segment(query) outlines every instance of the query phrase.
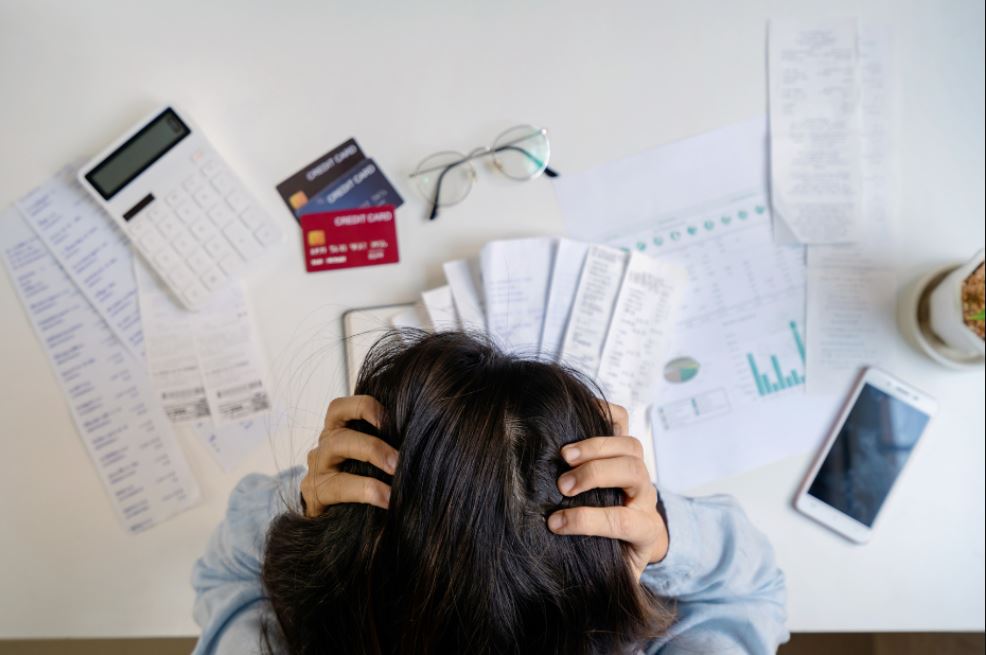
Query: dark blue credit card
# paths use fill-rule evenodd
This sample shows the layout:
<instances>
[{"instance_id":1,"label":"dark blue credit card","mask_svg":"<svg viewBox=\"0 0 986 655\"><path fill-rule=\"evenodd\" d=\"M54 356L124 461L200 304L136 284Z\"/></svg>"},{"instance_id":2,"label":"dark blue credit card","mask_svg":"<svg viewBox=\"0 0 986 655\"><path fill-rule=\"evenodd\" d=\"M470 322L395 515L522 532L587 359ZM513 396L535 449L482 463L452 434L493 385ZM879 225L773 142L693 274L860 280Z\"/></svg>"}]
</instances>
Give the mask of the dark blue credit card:
<instances>
[{"instance_id":1,"label":"dark blue credit card","mask_svg":"<svg viewBox=\"0 0 986 655\"><path fill-rule=\"evenodd\" d=\"M330 185L321 190L305 204L296 211L297 218L314 213L352 209L384 205L392 205L396 208L403 204L403 199L372 159L364 159L346 172Z\"/></svg>"}]
</instances>

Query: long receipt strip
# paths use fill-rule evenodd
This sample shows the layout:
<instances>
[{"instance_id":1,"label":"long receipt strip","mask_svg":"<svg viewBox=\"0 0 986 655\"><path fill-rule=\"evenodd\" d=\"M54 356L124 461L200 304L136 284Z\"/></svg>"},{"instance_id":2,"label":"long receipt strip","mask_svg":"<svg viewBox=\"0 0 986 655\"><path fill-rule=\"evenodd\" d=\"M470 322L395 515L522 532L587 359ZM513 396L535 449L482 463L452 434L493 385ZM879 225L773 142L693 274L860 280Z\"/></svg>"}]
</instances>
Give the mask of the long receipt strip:
<instances>
[{"instance_id":1,"label":"long receipt strip","mask_svg":"<svg viewBox=\"0 0 986 655\"><path fill-rule=\"evenodd\" d=\"M895 246L893 219L896 214L895 125L891 65L891 40L888 30L862 25L858 36L861 88L860 114L861 130L861 166L864 220L858 241L852 244L810 246L807 253L808 275L807 331L808 335L808 392L845 393L862 364L877 365L892 370L897 352Z\"/></svg>"},{"instance_id":2,"label":"long receipt strip","mask_svg":"<svg viewBox=\"0 0 986 655\"><path fill-rule=\"evenodd\" d=\"M683 490L811 448L821 437L825 420L834 405L835 398L810 398L803 393L805 380L804 293L804 247L775 245L766 193L767 147L766 120L756 119L671 144L554 181L567 232L576 238L600 242L683 267L687 278L673 325L667 329L663 346L646 363L660 374L648 398L659 482L672 489Z\"/></svg>"},{"instance_id":3,"label":"long receipt strip","mask_svg":"<svg viewBox=\"0 0 986 655\"><path fill-rule=\"evenodd\" d=\"M769 74L771 195L779 238L793 236L796 241L806 244L854 242L861 236L862 196L860 165L859 65L856 20L848 19L812 24L783 20L770 22L768 60Z\"/></svg>"},{"instance_id":4,"label":"long receipt strip","mask_svg":"<svg viewBox=\"0 0 986 655\"><path fill-rule=\"evenodd\" d=\"M75 166L67 165L47 181L21 198L16 203L25 219L49 249L53 256L121 341L139 359L143 358L143 338L135 284L131 267L132 254L127 239L75 180Z\"/></svg>"},{"instance_id":5,"label":"long receipt strip","mask_svg":"<svg viewBox=\"0 0 986 655\"><path fill-rule=\"evenodd\" d=\"M0 216L0 241L5 265L67 399L77 427L123 527L131 532L140 532L195 504L200 493L167 419L155 401L142 366L82 295L37 235L14 209Z\"/></svg>"},{"instance_id":6,"label":"long receipt strip","mask_svg":"<svg viewBox=\"0 0 986 655\"><path fill-rule=\"evenodd\" d=\"M240 283L233 283L219 293L207 308L193 313L178 305L167 290L140 259L136 259L134 265L140 296L140 311L143 319L147 362L153 388L161 405L173 423L189 425L194 433L224 470L229 471L266 437L270 404L263 373L263 367L244 291Z\"/></svg>"}]
</instances>

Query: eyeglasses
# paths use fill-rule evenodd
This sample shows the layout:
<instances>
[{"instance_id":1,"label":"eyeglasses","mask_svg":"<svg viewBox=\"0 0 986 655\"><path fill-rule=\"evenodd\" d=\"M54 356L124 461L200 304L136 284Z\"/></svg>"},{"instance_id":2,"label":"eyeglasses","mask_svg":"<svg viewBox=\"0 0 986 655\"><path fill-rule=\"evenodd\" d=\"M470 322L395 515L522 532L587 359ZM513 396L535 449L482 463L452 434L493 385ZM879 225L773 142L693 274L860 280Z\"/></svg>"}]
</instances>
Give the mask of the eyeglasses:
<instances>
[{"instance_id":1,"label":"eyeglasses","mask_svg":"<svg viewBox=\"0 0 986 655\"><path fill-rule=\"evenodd\" d=\"M557 177L558 173L549 167L550 147L546 129L528 125L521 125L509 129L498 136L489 147L478 147L467 154L451 151L438 152L424 159L411 175L424 199L432 204L429 220L437 217L439 208L453 205L462 201L468 194L476 177L476 172L471 162L479 158L490 156L497 170L511 179L522 181L534 179L543 173L549 177Z\"/></svg>"}]
</instances>

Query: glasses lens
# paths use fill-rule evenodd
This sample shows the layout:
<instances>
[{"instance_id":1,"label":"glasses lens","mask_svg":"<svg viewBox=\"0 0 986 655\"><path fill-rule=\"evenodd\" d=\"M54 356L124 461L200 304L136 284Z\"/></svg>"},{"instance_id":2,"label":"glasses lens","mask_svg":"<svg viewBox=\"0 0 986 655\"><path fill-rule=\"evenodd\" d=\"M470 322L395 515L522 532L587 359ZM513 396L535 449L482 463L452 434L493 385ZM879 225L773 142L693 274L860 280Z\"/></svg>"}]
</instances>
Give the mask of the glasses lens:
<instances>
[{"instance_id":1,"label":"glasses lens","mask_svg":"<svg viewBox=\"0 0 986 655\"><path fill-rule=\"evenodd\" d=\"M547 166L550 152L547 134L543 129L528 125L513 127L499 136L493 144L493 153L494 163L501 172L511 178L519 180L528 180L542 173Z\"/></svg>"},{"instance_id":2,"label":"glasses lens","mask_svg":"<svg viewBox=\"0 0 986 655\"><path fill-rule=\"evenodd\" d=\"M428 202L435 202L437 192L437 205L442 206L452 205L462 201L470 191L474 175L474 170L469 162L461 163L465 158L463 154L450 151L433 154L423 160L418 166L413 175L419 191Z\"/></svg>"}]
</instances>

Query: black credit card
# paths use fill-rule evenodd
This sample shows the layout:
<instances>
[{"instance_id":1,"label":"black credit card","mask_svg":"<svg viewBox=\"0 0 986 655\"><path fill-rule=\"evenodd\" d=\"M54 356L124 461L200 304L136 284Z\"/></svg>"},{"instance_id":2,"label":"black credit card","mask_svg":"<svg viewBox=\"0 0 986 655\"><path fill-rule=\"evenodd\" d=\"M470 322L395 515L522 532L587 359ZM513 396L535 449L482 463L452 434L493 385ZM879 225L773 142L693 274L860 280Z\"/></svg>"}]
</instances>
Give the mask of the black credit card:
<instances>
[{"instance_id":1,"label":"black credit card","mask_svg":"<svg viewBox=\"0 0 986 655\"><path fill-rule=\"evenodd\" d=\"M276 186L277 191L293 215L313 197L337 180L366 157L354 139L351 138L309 164Z\"/></svg>"}]
</instances>

